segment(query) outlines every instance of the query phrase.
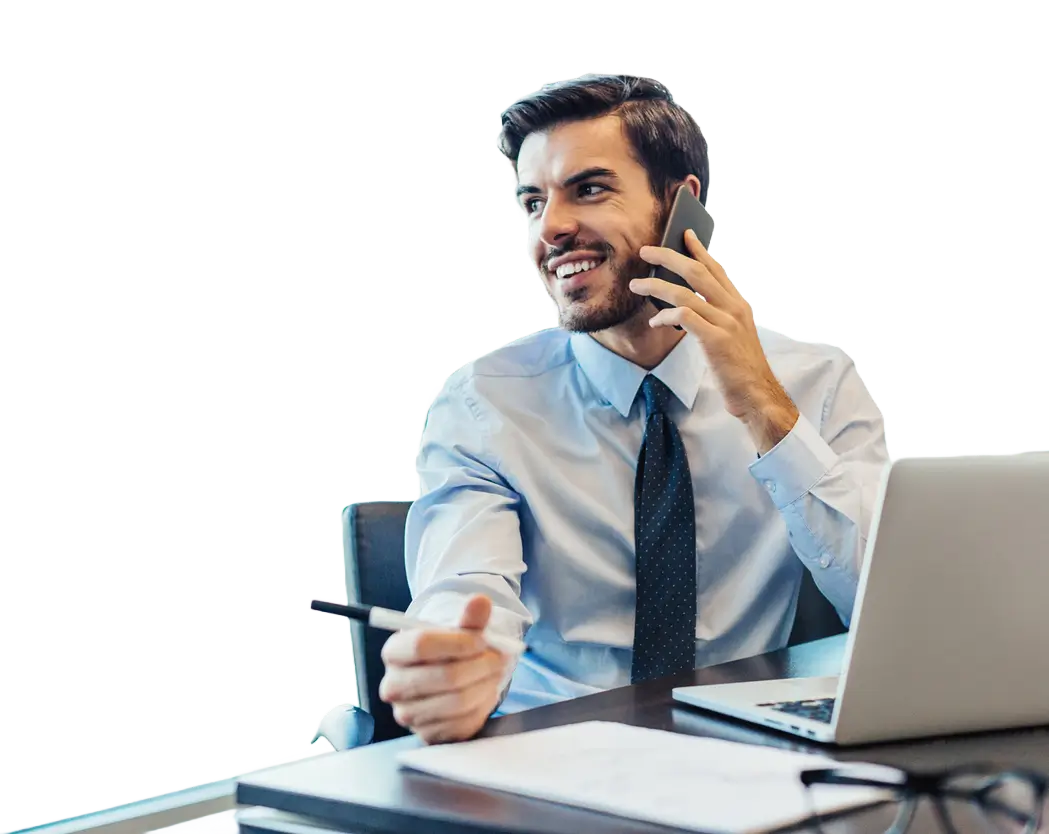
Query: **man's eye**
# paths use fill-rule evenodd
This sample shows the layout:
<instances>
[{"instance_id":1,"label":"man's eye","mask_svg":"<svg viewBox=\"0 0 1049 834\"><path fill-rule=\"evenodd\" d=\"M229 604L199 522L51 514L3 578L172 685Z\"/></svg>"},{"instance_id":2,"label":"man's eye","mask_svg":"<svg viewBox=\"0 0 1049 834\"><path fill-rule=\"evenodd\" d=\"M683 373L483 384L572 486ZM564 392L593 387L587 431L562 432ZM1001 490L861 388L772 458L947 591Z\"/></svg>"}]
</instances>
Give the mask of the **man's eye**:
<instances>
[{"instance_id":1,"label":"man's eye","mask_svg":"<svg viewBox=\"0 0 1049 834\"><path fill-rule=\"evenodd\" d=\"M608 189L595 183L588 183L579 187L579 195L583 197L593 197L603 191L607 191ZM526 214L534 214L536 210L535 205L539 197L530 197L521 204ZM598 190L596 193L590 194L583 193L588 189L597 188Z\"/></svg>"},{"instance_id":2,"label":"man's eye","mask_svg":"<svg viewBox=\"0 0 1049 834\"><path fill-rule=\"evenodd\" d=\"M598 194L607 190L604 186L597 184L589 183L591 184L585 184L580 187L580 196L586 197L589 196L595 196Z\"/></svg>"}]
</instances>

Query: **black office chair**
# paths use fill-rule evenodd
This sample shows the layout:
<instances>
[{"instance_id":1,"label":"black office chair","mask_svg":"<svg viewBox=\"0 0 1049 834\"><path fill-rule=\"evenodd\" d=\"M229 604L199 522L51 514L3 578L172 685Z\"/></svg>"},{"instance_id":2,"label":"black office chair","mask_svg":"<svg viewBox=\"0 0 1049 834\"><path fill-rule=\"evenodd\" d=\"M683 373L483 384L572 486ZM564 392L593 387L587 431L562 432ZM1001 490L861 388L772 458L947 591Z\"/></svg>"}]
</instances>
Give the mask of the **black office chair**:
<instances>
[{"instance_id":1,"label":"black office chair","mask_svg":"<svg viewBox=\"0 0 1049 834\"><path fill-rule=\"evenodd\" d=\"M847 631L835 609L817 587L810 571L803 569L798 601L793 627L787 645L791 646L843 633Z\"/></svg>"},{"instance_id":2,"label":"black office chair","mask_svg":"<svg viewBox=\"0 0 1049 834\"><path fill-rule=\"evenodd\" d=\"M401 611L408 607L411 597L405 572L404 551L404 528L410 502L371 502L349 505L342 513L347 596L350 602L379 606ZM323 737L339 750L406 735L407 731L394 721L391 708L378 698L378 687L384 673L381 651L390 634L351 620L352 645L355 662L359 707L347 704L336 707L325 716L313 741ZM841 633L846 630L835 610L818 589L809 571L804 570L795 619L788 646Z\"/></svg>"},{"instance_id":3,"label":"black office chair","mask_svg":"<svg viewBox=\"0 0 1049 834\"><path fill-rule=\"evenodd\" d=\"M348 602L379 606L399 611L405 610L412 600L405 571L404 550L405 521L411 502L368 502L347 506L342 512L345 575ZM378 688L384 673L381 651L390 633L351 620L351 635L356 674L359 706L341 705L330 711L322 721L314 741L323 736L338 750L407 735L408 731L395 722L391 707L379 699Z\"/></svg>"}]
</instances>

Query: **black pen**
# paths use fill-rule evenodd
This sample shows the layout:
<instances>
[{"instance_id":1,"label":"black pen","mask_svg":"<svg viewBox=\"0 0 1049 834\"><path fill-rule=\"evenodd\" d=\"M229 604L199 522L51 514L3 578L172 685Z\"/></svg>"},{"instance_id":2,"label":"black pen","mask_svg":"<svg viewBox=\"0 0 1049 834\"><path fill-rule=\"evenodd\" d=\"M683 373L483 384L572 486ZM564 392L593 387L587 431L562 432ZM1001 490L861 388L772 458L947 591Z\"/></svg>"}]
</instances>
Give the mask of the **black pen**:
<instances>
[{"instance_id":1,"label":"black pen","mask_svg":"<svg viewBox=\"0 0 1049 834\"><path fill-rule=\"evenodd\" d=\"M372 627L390 631L396 631L408 629L448 628L439 624L425 622L406 616L404 613L376 606L353 604L344 605L314 600L310 603L312 609L361 621ZM521 640L484 632L482 636L489 646L506 655L513 657L525 652L526 646Z\"/></svg>"}]
</instances>

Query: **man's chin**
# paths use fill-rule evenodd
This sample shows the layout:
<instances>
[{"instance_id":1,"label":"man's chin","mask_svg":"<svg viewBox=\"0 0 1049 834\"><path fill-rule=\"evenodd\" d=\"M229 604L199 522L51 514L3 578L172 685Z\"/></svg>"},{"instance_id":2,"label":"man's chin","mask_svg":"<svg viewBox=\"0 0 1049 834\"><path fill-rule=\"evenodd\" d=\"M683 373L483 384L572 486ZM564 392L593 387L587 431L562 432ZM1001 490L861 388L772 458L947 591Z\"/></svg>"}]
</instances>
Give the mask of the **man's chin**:
<instances>
[{"instance_id":1,"label":"man's chin","mask_svg":"<svg viewBox=\"0 0 1049 834\"><path fill-rule=\"evenodd\" d=\"M630 293L630 298L617 299L618 303L608 303L598 304L583 302L569 302L567 306L562 308L559 313L560 326L568 332L592 333L599 332L623 324L636 316L647 304L647 299Z\"/></svg>"}]
</instances>

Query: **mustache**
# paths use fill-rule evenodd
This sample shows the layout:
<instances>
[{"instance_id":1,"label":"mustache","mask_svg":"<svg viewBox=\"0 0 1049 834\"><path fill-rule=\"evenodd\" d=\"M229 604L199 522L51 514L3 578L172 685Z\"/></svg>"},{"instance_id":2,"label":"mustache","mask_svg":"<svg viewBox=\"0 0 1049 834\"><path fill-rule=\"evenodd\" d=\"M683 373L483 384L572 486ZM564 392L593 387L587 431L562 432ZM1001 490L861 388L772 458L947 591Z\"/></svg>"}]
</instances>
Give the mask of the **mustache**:
<instances>
[{"instance_id":1,"label":"mustache","mask_svg":"<svg viewBox=\"0 0 1049 834\"><path fill-rule=\"evenodd\" d=\"M607 258L610 258L614 250L608 243L603 241L585 242L571 240L565 244L547 253L542 263L544 271L549 271L549 265L552 260L572 252L581 251L591 251L596 252Z\"/></svg>"}]
</instances>

